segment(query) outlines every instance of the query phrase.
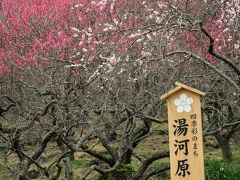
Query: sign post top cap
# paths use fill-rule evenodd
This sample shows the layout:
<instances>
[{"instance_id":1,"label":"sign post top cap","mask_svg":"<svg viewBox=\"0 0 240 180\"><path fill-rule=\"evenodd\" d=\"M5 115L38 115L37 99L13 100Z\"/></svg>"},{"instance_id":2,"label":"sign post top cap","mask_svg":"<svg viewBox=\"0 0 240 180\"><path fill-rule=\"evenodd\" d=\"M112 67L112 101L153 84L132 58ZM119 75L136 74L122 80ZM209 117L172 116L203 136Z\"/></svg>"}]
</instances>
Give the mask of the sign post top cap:
<instances>
[{"instance_id":1,"label":"sign post top cap","mask_svg":"<svg viewBox=\"0 0 240 180\"><path fill-rule=\"evenodd\" d=\"M163 100L167 98L167 97L181 89L186 89L197 94L202 95L200 96L204 96L207 94L203 92L196 89L180 83L178 82L175 83L176 86L178 86L173 89L169 91L160 97L161 100Z\"/></svg>"}]
</instances>

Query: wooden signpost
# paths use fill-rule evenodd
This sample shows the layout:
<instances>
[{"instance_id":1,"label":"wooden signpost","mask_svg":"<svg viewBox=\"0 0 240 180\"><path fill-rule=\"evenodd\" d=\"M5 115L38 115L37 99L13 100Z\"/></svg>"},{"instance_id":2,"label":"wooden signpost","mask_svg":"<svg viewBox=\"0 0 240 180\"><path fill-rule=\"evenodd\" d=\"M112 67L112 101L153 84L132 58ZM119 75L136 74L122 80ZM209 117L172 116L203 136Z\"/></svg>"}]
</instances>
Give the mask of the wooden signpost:
<instances>
[{"instance_id":1,"label":"wooden signpost","mask_svg":"<svg viewBox=\"0 0 240 180\"><path fill-rule=\"evenodd\" d=\"M203 147L202 128L201 107L201 103L200 98L206 94L198 90L176 82L177 87L165 94L160 97L162 99L166 99L168 111L169 136L170 158L171 180L204 180L204 166Z\"/></svg>"}]
</instances>

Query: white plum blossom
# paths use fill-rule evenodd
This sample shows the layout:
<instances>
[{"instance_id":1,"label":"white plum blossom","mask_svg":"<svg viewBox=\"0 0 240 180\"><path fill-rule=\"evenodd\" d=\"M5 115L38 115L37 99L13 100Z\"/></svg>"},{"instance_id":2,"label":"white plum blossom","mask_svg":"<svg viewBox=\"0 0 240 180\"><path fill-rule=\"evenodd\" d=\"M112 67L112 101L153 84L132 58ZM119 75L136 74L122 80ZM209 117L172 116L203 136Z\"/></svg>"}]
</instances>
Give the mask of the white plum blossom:
<instances>
[{"instance_id":1,"label":"white plum blossom","mask_svg":"<svg viewBox=\"0 0 240 180\"><path fill-rule=\"evenodd\" d=\"M84 52L88 52L88 49L84 48L82 48L83 53Z\"/></svg>"},{"instance_id":2,"label":"white plum blossom","mask_svg":"<svg viewBox=\"0 0 240 180\"><path fill-rule=\"evenodd\" d=\"M97 6L104 5L107 3L107 0L104 0L100 1L97 5Z\"/></svg>"},{"instance_id":3,"label":"white plum blossom","mask_svg":"<svg viewBox=\"0 0 240 180\"><path fill-rule=\"evenodd\" d=\"M150 34L147 34L147 38L150 40L152 40L152 38Z\"/></svg>"},{"instance_id":4,"label":"white plum blossom","mask_svg":"<svg viewBox=\"0 0 240 180\"><path fill-rule=\"evenodd\" d=\"M239 47L239 44L234 44L234 48L237 49L239 49L240 45Z\"/></svg>"},{"instance_id":5,"label":"white plum blossom","mask_svg":"<svg viewBox=\"0 0 240 180\"><path fill-rule=\"evenodd\" d=\"M81 7L85 5L81 4L76 4L75 7L76 8L80 7L81 5ZM74 9L73 7L72 9Z\"/></svg>"},{"instance_id":6,"label":"white plum blossom","mask_svg":"<svg viewBox=\"0 0 240 180\"><path fill-rule=\"evenodd\" d=\"M93 32L92 28L90 27L89 26L88 30L90 33Z\"/></svg>"},{"instance_id":7,"label":"white plum blossom","mask_svg":"<svg viewBox=\"0 0 240 180\"><path fill-rule=\"evenodd\" d=\"M193 99L186 96L188 95L185 94L181 94L179 99L175 99L174 101L174 105L178 106L177 107L177 112L182 113L183 111L188 112L192 111L191 110L191 104L193 103Z\"/></svg>"},{"instance_id":8,"label":"white plum blossom","mask_svg":"<svg viewBox=\"0 0 240 180\"><path fill-rule=\"evenodd\" d=\"M69 27L74 31L79 33L80 32L82 31L80 30L79 29L74 27L73 27Z\"/></svg>"}]
</instances>

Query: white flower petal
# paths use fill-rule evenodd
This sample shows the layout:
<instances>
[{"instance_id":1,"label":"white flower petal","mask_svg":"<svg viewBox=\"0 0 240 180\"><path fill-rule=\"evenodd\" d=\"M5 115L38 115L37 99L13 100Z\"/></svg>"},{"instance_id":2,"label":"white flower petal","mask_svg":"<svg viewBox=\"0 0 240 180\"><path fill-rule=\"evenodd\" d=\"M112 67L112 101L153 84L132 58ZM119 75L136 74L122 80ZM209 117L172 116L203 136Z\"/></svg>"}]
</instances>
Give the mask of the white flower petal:
<instances>
[{"instance_id":1,"label":"white flower petal","mask_svg":"<svg viewBox=\"0 0 240 180\"><path fill-rule=\"evenodd\" d=\"M178 106L177 107L177 112L181 113L182 111L183 113L184 107L185 106L180 105Z\"/></svg>"},{"instance_id":2,"label":"white flower petal","mask_svg":"<svg viewBox=\"0 0 240 180\"><path fill-rule=\"evenodd\" d=\"M193 99L191 98L187 98L186 103L187 105L191 105L193 103Z\"/></svg>"},{"instance_id":3,"label":"white flower petal","mask_svg":"<svg viewBox=\"0 0 240 180\"><path fill-rule=\"evenodd\" d=\"M182 101L186 101L187 99L187 95L185 94L181 94L180 98Z\"/></svg>"},{"instance_id":4,"label":"white flower petal","mask_svg":"<svg viewBox=\"0 0 240 180\"><path fill-rule=\"evenodd\" d=\"M175 105L178 106L181 104L181 100L179 99L175 99L174 102Z\"/></svg>"},{"instance_id":5,"label":"white flower petal","mask_svg":"<svg viewBox=\"0 0 240 180\"><path fill-rule=\"evenodd\" d=\"M185 105L184 107L184 111L189 112L191 111L191 106L189 105Z\"/></svg>"}]
</instances>

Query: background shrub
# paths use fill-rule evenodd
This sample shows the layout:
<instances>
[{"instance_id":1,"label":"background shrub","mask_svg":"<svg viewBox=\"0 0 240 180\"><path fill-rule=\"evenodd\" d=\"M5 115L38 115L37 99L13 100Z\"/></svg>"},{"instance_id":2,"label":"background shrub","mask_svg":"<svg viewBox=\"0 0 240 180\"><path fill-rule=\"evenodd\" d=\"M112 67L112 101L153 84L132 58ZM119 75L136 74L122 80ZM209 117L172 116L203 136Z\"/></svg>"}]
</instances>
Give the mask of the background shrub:
<instances>
[{"instance_id":1,"label":"background shrub","mask_svg":"<svg viewBox=\"0 0 240 180\"><path fill-rule=\"evenodd\" d=\"M225 163L218 160L207 159L206 161L205 159L205 168L206 180L239 180L240 178L240 173L239 169L237 169L236 165L233 163Z\"/></svg>"}]
</instances>

